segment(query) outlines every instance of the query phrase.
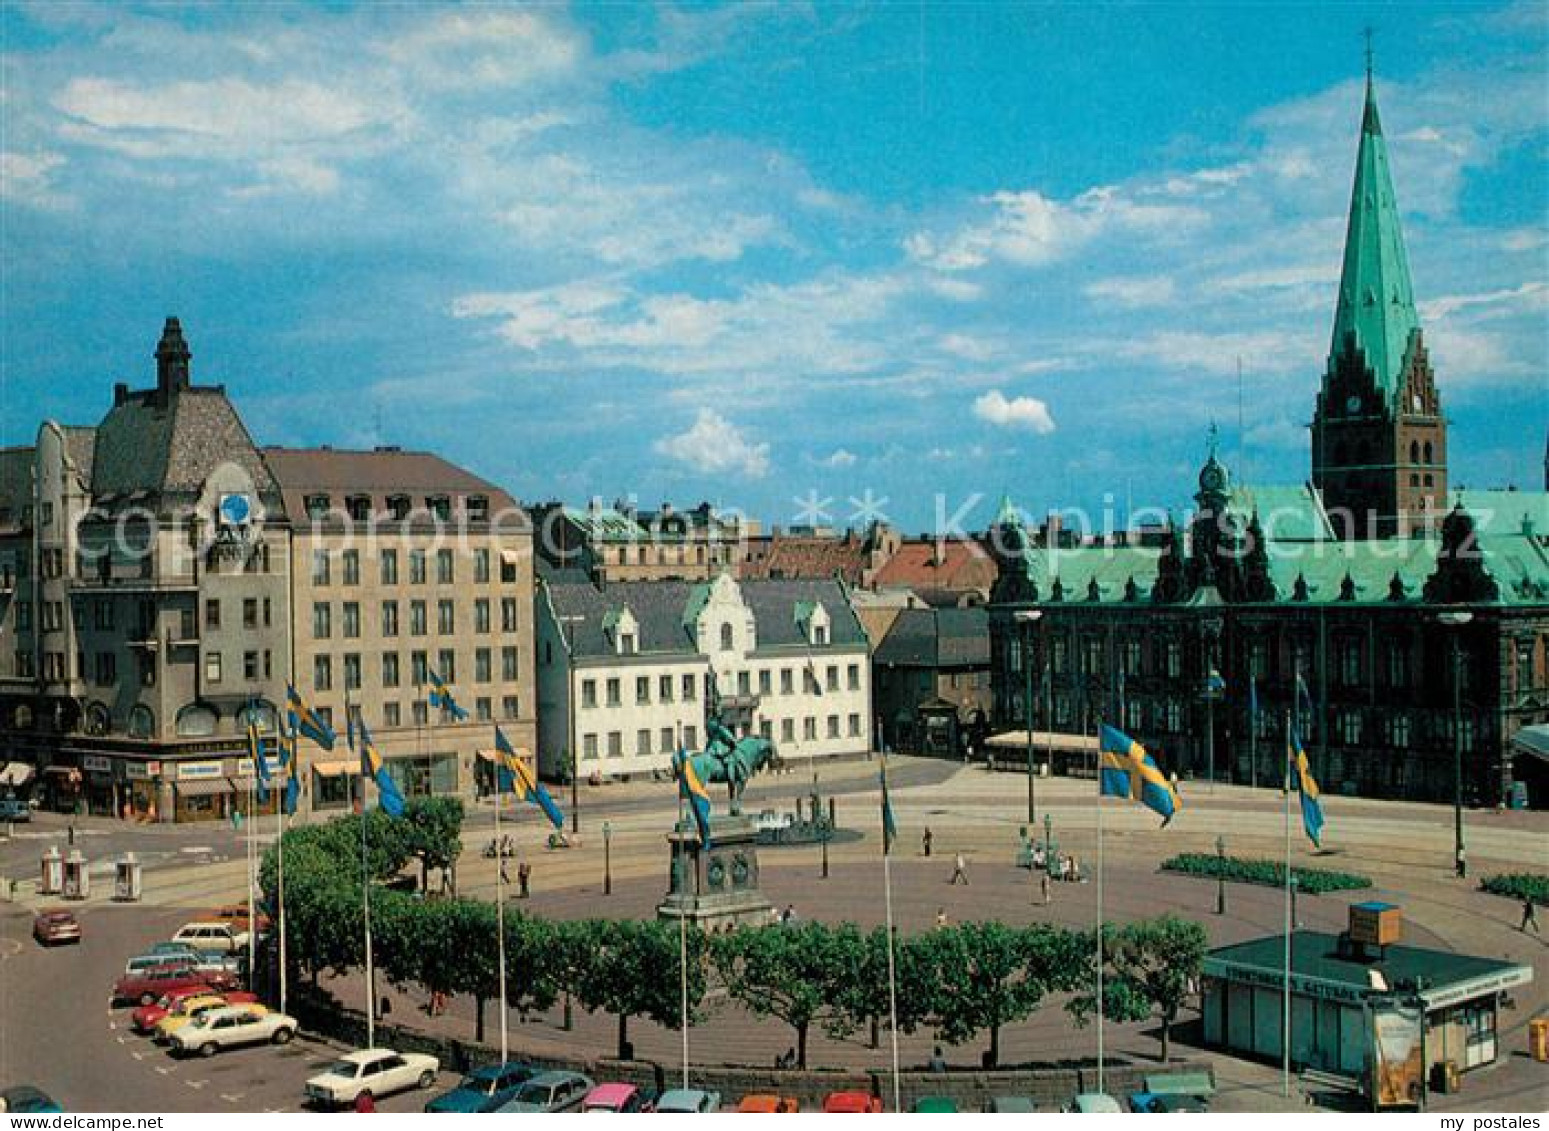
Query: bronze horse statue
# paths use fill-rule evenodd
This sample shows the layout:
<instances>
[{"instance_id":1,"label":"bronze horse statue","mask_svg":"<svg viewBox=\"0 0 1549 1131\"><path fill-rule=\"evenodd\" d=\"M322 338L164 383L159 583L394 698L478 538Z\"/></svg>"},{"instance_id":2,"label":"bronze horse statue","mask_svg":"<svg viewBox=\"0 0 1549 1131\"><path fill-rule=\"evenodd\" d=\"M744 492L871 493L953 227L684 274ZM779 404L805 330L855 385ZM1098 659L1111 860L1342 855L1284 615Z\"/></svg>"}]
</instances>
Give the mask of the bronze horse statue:
<instances>
[{"instance_id":1,"label":"bronze horse statue","mask_svg":"<svg viewBox=\"0 0 1549 1131\"><path fill-rule=\"evenodd\" d=\"M783 763L773 742L761 736L736 737L721 721L718 698L706 716L708 743L703 752L686 755L701 782L707 786L714 783L725 783L728 788L729 810L732 815L740 815L742 795L748 783L757 773L766 768L777 768Z\"/></svg>"}]
</instances>

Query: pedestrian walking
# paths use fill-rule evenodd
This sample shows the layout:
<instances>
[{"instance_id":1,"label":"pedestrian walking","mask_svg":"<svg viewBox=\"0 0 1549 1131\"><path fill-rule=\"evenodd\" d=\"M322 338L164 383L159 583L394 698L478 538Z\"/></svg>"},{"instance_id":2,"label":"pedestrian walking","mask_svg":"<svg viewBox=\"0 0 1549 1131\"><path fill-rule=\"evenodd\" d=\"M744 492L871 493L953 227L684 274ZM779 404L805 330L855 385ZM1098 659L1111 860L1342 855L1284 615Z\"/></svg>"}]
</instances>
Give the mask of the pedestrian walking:
<instances>
[{"instance_id":1,"label":"pedestrian walking","mask_svg":"<svg viewBox=\"0 0 1549 1131\"><path fill-rule=\"evenodd\" d=\"M509 886L511 882L507 869L506 861L501 859L499 867L500 882L502 886Z\"/></svg>"},{"instance_id":2,"label":"pedestrian walking","mask_svg":"<svg viewBox=\"0 0 1549 1131\"><path fill-rule=\"evenodd\" d=\"M966 861L962 853L956 853L954 860L954 869L949 884L956 885L960 879L964 886L968 886L969 882L966 870Z\"/></svg>"},{"instance_id":3,"label":"pedestrian walking","mask_svg":"<svg viewBox=\"0 0 1549 1131\"><path fill-rule=\"evenodd\" d=\"M944 1057L942 1048L939 1045L934 1047L932 1056L929 1062L928 1067L929 1072L933 1074L945 1074L948 1070Z\"/></svg>"},{"instance_id":4,"label":"pedestrian walking","mask_svg":"<svg viewBox=\"0 0 1549 1131\"><path fill-rule=\"evenodd\" d=\"M948 918L944 908L938 907L935 919L935 924L937 928L945 928L948 924Z\"/></svg>"},{"instance_id":5,"label":"pedestrian walking","mask_svg":"<svg viewBox=\"0 0 1549 1131\"><path fill-rule=\"evenodd\" d=\"M929 858L932 853L932 849L933 835L931 829L927 826L924 830L922 836L922 851L924 857Z\"/></svg>"},{"instance_id":6,"label":"pedestrian walking","mask_svg":"<svg viewBox=\"0 0 1549 1131\"><path fill-rule=\"evenodd\" d=\"M353 1109L356 1113L376 1113L376 1108L372 1094L369 1090L362 1090L355 1098Z\"/></svg>"},{"instance_id":7,"label":"pedestrian walking","mask_svg":"<svg viewBox=\"0 0 1549 1131\"><path fill-rule=\"evenodd\" d=\"M1046 870L1040 874L1040 884L1042 903L1046 906L1050 904L1051 900L1051 888L1050 879Z\"/></svg>"},{"instance_id":8,"label":"pedestrian walking","mask_svg":"<svg viewBox=\"0 0 1549 1131\"><path fill-rule=\"evenodd\" d=\"M518 866L518 884L519 890L518 897L522 899L529 899L530 891L531 865L523 860Z\"/></svg>"},{"instance_id":9,"label":"pedestrian walking","mask_svg":"<svg viewBox=\"0 0 1549 1131\"><path fill-rule=\"evenodd\" d=\"M1536 912L1536 905L1534 899L1531 895L1523 897L1522 916L1518 930L1525 934L1530 926L1534 934L1541 934Z\"/></svg>"}]
</instances>

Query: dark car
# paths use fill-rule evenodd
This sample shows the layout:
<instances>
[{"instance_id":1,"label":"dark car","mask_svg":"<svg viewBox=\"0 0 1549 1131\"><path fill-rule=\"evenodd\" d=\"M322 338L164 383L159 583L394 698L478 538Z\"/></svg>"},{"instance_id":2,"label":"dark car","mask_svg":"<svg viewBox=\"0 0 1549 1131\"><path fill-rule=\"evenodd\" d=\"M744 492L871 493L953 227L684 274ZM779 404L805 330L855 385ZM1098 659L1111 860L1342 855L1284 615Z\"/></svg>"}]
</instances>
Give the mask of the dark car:
<instances>
[{"instance_id":1,"label":"dark car","mask_svg":"<svg viewBox=\"0 0 1549 1131\"><path fill-rule=\"evenodd\" d=\"M529 1065L509 1062L482 1066L471 1070L458 1086L434 1098L425 1105L424 1111L430 1113L481 1113L492 1112L514 1097L523 1084L537 1075L539 1070Z\"/></svg>"},{"instance_id":2,"label":"dark car","mask_svg":"<svg viewBox=\"0 0 1549 1131\"><path fill-rule=\"evenodd\" d=\"M26 1085L0 1089L0 1112L8 1115L25 1114L59 1113L64 1110L60 1105L45 1093L34 1087Z\"/></svg>"},{"instance_id":3,"label":"dark car","mask_svg":"<svg viewBox=\"0 0 1549 1131\"><path fill-rule=\"evenodd\" d=\"M153 968L120 978L113 986L112 999L115 1004L137 1003L141 1005L152 1004L165 994L206 985L218 991L238 988L238 980L235 976L217 971L200 971L185 963Z\"/></svg>"},{"instance_id":4,"label":"dark car","mask_svg":"<svg viewBox=\"0 0 1549 1131\"><path fill-rule=\"evenodd\" d=\"M1138 1092L1129 1095L1128 1100L1131 1112L1138 1113L1202 1113L1208 1111L1208 1105L1205 1099L1197 1096Z\"/></svg>"},{"instance_id":5,"label":"dark car","mask_svg":"<svg viewBox=\"0 0 1549 1131\"><path fill-rule=\"evenodd\" d=\"M13 795L0 797L0 822L31 822L31 811L27 803Z\"/></svg>"},{"instance_id":6,"label":"dark car","mask_svg":"<svg viewBox=\"0 0 1549 1131\"><path fill-rule=\"evenodd\" d=\"M80 943L82 935L81 925L72 911L61 908L42 909L35 917L33 930L34 938L40 945L47 946L63 943Z\"/></svg>"}]
</instances>

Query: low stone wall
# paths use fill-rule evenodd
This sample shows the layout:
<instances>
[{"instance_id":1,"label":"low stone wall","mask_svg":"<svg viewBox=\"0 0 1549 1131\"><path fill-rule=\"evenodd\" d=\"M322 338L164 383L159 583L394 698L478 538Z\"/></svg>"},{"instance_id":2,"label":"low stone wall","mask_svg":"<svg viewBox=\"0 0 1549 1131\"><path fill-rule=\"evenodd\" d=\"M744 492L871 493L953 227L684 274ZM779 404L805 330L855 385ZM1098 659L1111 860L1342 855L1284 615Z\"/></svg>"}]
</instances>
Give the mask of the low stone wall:
<instances>
[{"instance_id":1,"label":"low stone wall","mask_svg":"<svg viewBox=\"0 0 1549 1131\"><path fill-rule=\"evenodd\" d=\"M995 1096L1031 1097L1040 1110L1059 1111L1076 1093L1098 1091L1095 1063L986 1071L902 1072L899 1087L906 1107L922 1096L949 1096L965 1111L983 1110ZM863 1091L890 1097L891 1081L883 1071L818 1069L805 1071L694 1064L691 1070L692 1086L718 1092L729 1107L746 1095L759 1093L795 1096L805 1110L817 1110L825 1096L835 1091ZM512 1057L537 1066L581 1072L597 1081L624 1082L647 1087L672 1087L680 1080L678 1064L532 1055L518 1050ZM376 1025L377 1045L438 1056L445 1071L458 1073L499 1059L496 1048L428 1034L386 1022ZM362 1047L367 1031L362 1013L342 1007L327 994L317 996L298 994L293 1011L306 1031L356 1047ZM1119 1098L1142 1089L1143 1076L1165 1072L1207 1073L1214 1079L1211 1061L1175 1060L1168 1063L1109 1061L1105 1066L1103 1090Z\"/></svg>"}]
</instances>

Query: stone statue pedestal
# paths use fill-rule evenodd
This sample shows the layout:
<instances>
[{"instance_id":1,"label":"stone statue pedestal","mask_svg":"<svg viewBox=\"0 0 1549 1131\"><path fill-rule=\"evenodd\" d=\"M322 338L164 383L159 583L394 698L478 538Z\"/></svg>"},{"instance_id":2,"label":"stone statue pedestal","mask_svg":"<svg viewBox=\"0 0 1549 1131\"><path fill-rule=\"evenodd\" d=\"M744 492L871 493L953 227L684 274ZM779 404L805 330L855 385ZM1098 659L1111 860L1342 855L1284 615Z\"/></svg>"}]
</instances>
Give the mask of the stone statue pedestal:
<instances>
[{"instance_id":1,"label":"stone statue pedestal","mask_svg":"<svg viewBox=\"0 0 1549 1131\"><path fill-rule=\"evenodd\" d=\"M712 847L706 852L701 846L698 831L691 819L679 823L668 836L670 848L669 867L669 889L657 909L658 919L673 920L685 919L709 932L726 926L765 925L774 919L772 903L760 892L756 825L745 816L715 816L712 821Z\"/></svg>"}]
</instances>

